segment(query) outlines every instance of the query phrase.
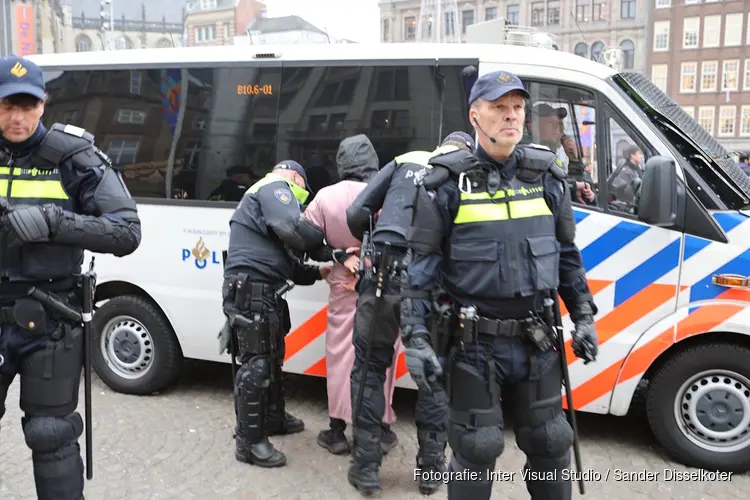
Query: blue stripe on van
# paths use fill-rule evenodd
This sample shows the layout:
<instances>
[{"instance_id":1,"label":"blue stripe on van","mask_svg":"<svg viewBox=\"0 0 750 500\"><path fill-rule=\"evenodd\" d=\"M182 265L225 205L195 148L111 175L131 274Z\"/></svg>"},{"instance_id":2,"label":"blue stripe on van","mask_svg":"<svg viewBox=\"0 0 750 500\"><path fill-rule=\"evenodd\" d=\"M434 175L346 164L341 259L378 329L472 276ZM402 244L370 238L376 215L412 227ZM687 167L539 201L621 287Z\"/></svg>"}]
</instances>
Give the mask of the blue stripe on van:
<instances>
[{"instance_id":1,"label":"blue stripe on van","mask_svg":"<svg viewBox=\"0 0 750 500\"><path fill-rule=\"evenodd\" d=\"M606 260L616 252L627 245L636 238L648 230L650 226L636 224L624 221L619 223L597 239L581 250L585 269L589 272L597 266Z\"/></svg>"},{"instance_id":2,"label":"blue stripe on van","mask_svg":"<svg viewBox=\"0 0 750 500\"><path fill-rule=\"evenodd\" d=\"M740 213L736 212L716 212L712 214L714 218L726 233L730 231L742 223L748 220L748 217Z\"/></svg>"},{"instance_id":3,"label":"blue stripe on van","mask_svg":"<svg viewBox=\"0 0 750 500\"><path fill-rule=\"evenodd\" d=\"M691 302L702 300L709 300L715 298L728 288L711 284L712 276L716 274L739 274L745 276L750 274L750 251L746 251L724 265L716 269L707 275L690 288L690 298ZM696 308L691 308L691 312Z\"/></svg>"},{"instance_id":4,"label":"blue stripe on van","mask_svg":"<svg viewBox=\"0 0 750 500\"><path fill-rule=\"evenodd\" d=\"M618 280L615 285L614 307L617 307L638 293L652 283L677 267L679 262L680 241L679 239L672 242L667 246Z\"/></svg>"}]
</instances>

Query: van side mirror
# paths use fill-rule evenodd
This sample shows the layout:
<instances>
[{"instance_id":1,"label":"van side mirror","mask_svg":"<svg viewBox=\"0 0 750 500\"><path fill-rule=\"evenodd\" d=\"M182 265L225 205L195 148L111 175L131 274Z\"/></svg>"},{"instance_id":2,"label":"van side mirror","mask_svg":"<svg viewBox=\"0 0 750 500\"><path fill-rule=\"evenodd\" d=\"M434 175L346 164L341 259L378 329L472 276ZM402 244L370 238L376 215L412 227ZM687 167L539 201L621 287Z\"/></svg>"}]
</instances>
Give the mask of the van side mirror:
<instances>
[{"instance_id":1,"label":"van side mirror","mask_svg":"<svg viewBox=\"0 0 750 500\"><path fill-rule=\"evenodd\" d=\"M663 156L655 156L648 159L645 166L637 202L638 220L654 226L668 227L678 223L680 207L684 207L685 190L680 183L677 173L677 167L673 159Z\"/></svg>"}]
</instances>

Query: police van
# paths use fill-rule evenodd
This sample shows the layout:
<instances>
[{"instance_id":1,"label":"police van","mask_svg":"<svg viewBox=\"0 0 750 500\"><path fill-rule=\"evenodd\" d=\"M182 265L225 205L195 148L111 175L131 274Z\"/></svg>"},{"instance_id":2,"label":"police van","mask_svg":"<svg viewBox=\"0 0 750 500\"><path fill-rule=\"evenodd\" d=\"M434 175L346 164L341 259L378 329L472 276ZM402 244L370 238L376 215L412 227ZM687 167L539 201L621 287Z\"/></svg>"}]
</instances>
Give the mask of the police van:
<instances>
[{"instance_id":1,"label":"police van","mask_svg":"<svg viewBox=\"0 0 750 500\"><path fill-rule=\"evenodd\" d=\"M571 322L563 309L575 410L624 416L631 407L637 386L646 384L647 415L656 437L678 461L697 466L735 470L750 469L750 278L750 183L721 145L647 78L567 53L534 47L457 44L334 44L284 46L187 48L38 55L31 58L45 70L49 99L44 117L47 123L71 123L87 129L120 170L139 207L144 232L140 249L125 258L97 255L95 370L112 389L129 394L150 394L174 383L184 358L228 362L230 357L218 353L217 333L225 320L221 311L222 251L228 247L228 221L241 193L280 160L295 159L305 166L313 189L336 182L335 153L342 138L365 132L379 152L381 165L407 150L432 150L447 133L456 130L473 131L468 121L466 67L473 66L482 74L502 69L520 75L532 96L527 113L526 142L542 143L549 134L566 137L562 150L569 172L586 172L593 184L593 199L576 196L577 239L599 311L596 322L601 352L596 362L585 365L570 351ZM326 376L324 341L328 290L325 282L293 289L288 295L294 327L287 338L285 370L292 373ZM640 202L622 197L612 181L627 162L645 170ZM414 388L401 356L398 365L398 386ZM539 103L555 111L543 114Z\"/></svg>"}]
</instances>

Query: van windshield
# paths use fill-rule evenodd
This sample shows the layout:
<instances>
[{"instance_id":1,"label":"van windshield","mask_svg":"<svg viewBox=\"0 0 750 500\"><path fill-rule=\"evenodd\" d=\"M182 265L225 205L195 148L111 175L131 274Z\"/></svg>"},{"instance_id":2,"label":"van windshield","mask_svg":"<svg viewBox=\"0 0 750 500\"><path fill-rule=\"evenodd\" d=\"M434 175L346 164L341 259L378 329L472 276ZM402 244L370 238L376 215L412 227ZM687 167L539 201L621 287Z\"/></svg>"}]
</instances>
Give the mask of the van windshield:
<instances>
[{"instance_id":1,"label":"van windshield","mask_svg":"<svg viewBox=\"0 0 750 500\"><path fill-rule=\"evenodd\" d=\"M643 111L649 121L654 124L674 148L687 162L684 166L691 189L695 194L707 189L721 202L710 201L710 196L700 197L702 202L709 208L736 210L750 208L750 179L737 165L732 156L723 146L692 118L674 101L666 95L646 77L637 73L620 73L613 76L611 82L619 89L623 91L634 107Z\"/></svg>"}]
</instances>

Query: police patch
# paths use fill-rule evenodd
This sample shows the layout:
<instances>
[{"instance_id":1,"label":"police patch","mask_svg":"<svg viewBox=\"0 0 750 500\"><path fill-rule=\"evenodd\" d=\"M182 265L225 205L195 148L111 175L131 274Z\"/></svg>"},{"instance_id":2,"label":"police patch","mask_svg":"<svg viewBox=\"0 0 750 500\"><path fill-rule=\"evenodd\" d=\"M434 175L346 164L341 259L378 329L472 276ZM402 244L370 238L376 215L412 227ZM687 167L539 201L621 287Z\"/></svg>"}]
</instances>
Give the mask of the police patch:
<instances>
[{"instance_id":1,"label":"police patch","mask_svg":"<svg viewBox=\"0 0 750 500\"><path fill-rule=\"evenodd\" d=\"M292 193L288 190L283 188L279 188L274 191L275 196L282 204L289 204L293 198Z\"/></svg>"}]
</instances>

